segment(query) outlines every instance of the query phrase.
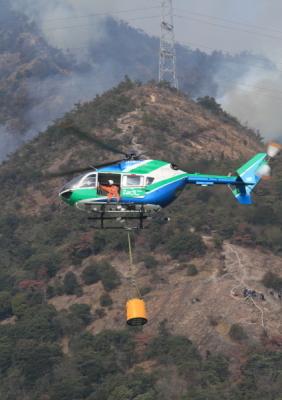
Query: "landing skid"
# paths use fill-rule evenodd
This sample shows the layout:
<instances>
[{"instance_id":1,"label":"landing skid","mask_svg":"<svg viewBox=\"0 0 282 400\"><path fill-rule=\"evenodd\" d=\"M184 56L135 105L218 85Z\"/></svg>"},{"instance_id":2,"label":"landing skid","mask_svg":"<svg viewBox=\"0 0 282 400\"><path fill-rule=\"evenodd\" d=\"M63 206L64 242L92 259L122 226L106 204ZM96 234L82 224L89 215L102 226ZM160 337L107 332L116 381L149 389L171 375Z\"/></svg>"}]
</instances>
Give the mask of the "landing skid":
<instances>
[{"instance_id":1,"label":"landing skid","mask_svg":"<svg viewBox=\"0 0 282 400\"><path fill-rule=\"evenodd\" d=\"M102 204L97 204L83 203L84 210L91 212L90 220L100 222L93 227L96 229L113 229L136 230L141 230L146 229L144 222L153 218L153 217L162 207L155 205L124 204L112 204L108 203ZM114 225L113 222L114 222L119 225Z\"/></svg>"},{"instance_id":2,"label":"landing skid","mask_svg":"<svg viewBox=\"0 0 282 400\"><path fill-rule=\"evenodd\" d=\"M147 228L144 225L144 221L148 219L148 217L132 218L134 217L124 217L123 216L121 220L116 219L118 218L101 216L100 218L96 217L89 217L88 219L92 221L98 221L101 223L100 224L93 227L96 229L112 229L121 230L119 229L126 230L142 230ZM108 225L110 226L105 226L105 221L115 221L120 223L120 225L118 226ZM122 225L126 223L130 220L131 221L137 221L138 219L138 225L133 226L123 225L125 226Z\"/></svg>"}]
</instances>

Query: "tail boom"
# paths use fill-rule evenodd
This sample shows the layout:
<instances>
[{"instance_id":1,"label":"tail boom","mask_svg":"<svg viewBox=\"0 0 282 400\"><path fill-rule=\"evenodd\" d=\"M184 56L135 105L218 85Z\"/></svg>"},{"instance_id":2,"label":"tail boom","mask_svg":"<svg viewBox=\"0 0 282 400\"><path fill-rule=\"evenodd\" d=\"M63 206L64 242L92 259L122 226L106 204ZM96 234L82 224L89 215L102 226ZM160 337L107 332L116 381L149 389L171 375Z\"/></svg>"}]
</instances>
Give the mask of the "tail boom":
<instances>
[{"instance_id":1,"label":"tail boom","mask_svg":"<svg viewBox=\"0 0 282 400\"><path fill-rule=\"evenodd\" d=\"M252 204L251 192L259 182L261 178L260 171L263 167L267 166L267 161L268 155L265 153L259 153L256 155L236 171L236 175L232 176L207 175L201 174L187 174L186 181L189 184L194 184L202 186L209 186L221 184L222 185L228 185L232 191L233 194L237 200L241 204Z\"/></svg>"}]
</instances>

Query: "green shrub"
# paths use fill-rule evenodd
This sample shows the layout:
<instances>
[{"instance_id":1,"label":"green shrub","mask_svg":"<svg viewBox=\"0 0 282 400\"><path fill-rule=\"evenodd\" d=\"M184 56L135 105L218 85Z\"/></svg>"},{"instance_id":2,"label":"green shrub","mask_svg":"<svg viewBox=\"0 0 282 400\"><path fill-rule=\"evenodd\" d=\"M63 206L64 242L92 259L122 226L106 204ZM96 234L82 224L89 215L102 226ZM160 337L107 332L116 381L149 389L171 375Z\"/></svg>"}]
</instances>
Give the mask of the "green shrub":
<instances>
[{"instance_id":1,"label":"green shrub","mask_svg":"<svg viewBox=\"0 0 282 400\"><path fill-rule=\"evenodd\" d=\"M213 242L216 249L220 249L221 251L223 244L223 240L219 235L215 235L213 238Z\"/></svg>"},{"instance_id":2,"label":"green shrub","mask_svg":"<svg viewBox=\"0 0 282 400\"><path fill-rule=\"evenodd\" d=\"M33 254L32 256L28 258L24 265L24 269L34 272L36 274L39 270L43 271L42 270L46 271L48 277L54 277L59 269L58 266L60 262L60 258L59 256L52 253L52 251L48 252L44 249L44 252L40 253Z\"/></svg>"},{"instance_id":3,"label":"green shrub","mask_svg":"<svg viewBox=\"0 0 282 400\"><path fill-rule=\"evenodd\" d=\"M94 315L95 318L98 319L104 318L106 315L106 313L104 309L102 308L98 308L100 309L96 309Z\"/></svg>"},{"instance_id":4,"label":"green shrub","mask_svg":"<svg viewBox=\"0 0 282 400\"><path fill-rule=\"evenodd\" d=\"M47 299L49 299L53 298L56 294L54 286L49 285L47 286L46 295Z\"/></svg>"},{"instance_id":5,"label":"green shrub","mask_svg":"<svg viewBox=\"0 0 282 400\"><path fill-rule=\"evenodd\" d=\"M281 373L281 352L279 351L273 352L266 351L259 353L252 353L252 354L247 361L241 368L242 374L242 381L239 387L240 393L242 397L235 397L239 399L253 399L258 398L270 400L273 399L281 399L282 384ZM248 395L246 398L246 387L248 390Z\"/></svg>"},{"instance_id":6,"label":"green shrub","mask_svg":"<svg viewBox=\"0 0 282 400\"><path fill-rule=\"evenodd\" d=\"M115 269L114 269L110 263L106 262L102 263L104 264L100 264L100 274L102 283L105 289L105 290L110 291L118 287L121 283L120 277L119 276Z\"/></svg>"},{"instance_id":7,"label":"green shrub","mask_svg":"<svg viewBox=\"0 0 282 400\"><path fill-rule=\"evenodd\" d=\"M19 318L21 318L29 308L28 300L26 295L22 293L18 293L12 298L11 302L12 306L12 313Z\"/></svg>"},{"instance_id":8,"label":"green shrub","mask_svg":"<svg viewBox=\"0 0 282 400\"><path fill-rule=\"evenodd\" d=\"M14 348L14 344L12 339L8 337L5 336L1 337L0 335L0 375L2 375L12 364L12 360Z\"/></svg>"},{"instance_id":9,"label":"green shrub","mask_svg":"<svg viewBox=\"0 0 282 400\"><path fill-rule=\"evenodd\" d=\"M71 319L72 317L79 318L83 323L86 326L92 321L91 308L88 304L73 304L70 308L69 310L71 315L70 314Z\"/></svg>"},{"instance_id":10,"label":"green shrub","mask_svg":"<svg viewBox=\"0 0 282 400\"><path fill-rule=\"evenodd\" d=\"M68 295L81 295L82 293L82 291L77 279L76 275L72 272L69 272L65 275L63 283L64 287L64 292Z\"/></svg>"},{"instance_id":11,"label":"green shrub","mask_svg":"<svg viewBox=\"0 0 282 400\"><path fill-rule=\"evenodd\" d=\"M262 282L263 283L265 287L274 289L275 290L279 292L280 291L282 291L282 278L280 277L276 274L272 272L267 272L264 276Z\"/></svg>"},{"instance_id":12,"label":"green shrub","mask_svg":"<svg viewBox=\"0 0 282 400\"><path fill-rule=\"evenodd\" d=\"M75 248L72 252L72 262L76 265L80 265L82 260L88 257L92 254L92 250L90 246L86 246L82 248Z\"/></svg>"},{"instance_id":13,"label":"green shrub","mask_svg":"<svg viewBox=\"0 0 282 400\"><path fill-rule=\"evenodd\" d=\"M142 287L140 290L141 296L144 296L152 291L152 288L150 287Z\"/></svg>"},{"instance_id":14,"label":"green shrub","mask_svg":"<svg viewBox=\"0 0 282 400\"><path fill-rule=\"evenodd\" d=\"M50 390L50 400L61 400L80 399L84 399L87 392L85 389L85 385L83 377L79 373L75 374L71 368L69 376L65 376L65 364L60 368L64 368L64 371L62 372L56 368L56 372L59 372L59 376L55 377L55 381ZM61 379L61 374L63 376ZM48 399L49 400L49 396Z\"/></svg>"},{"instance_id":15,"label":"green shrub","mask_svg":"<svg viewBox=\"0 0 282 400\"><path fill-rule=\"evenodd\" d=\"M100 261L86 268L85 269L82 274L82 278L86 284L90 285L98 282L101 280L104 287L107 291L111 291L120 285L121 283L118 273L116 271L108 261Z\"/></svg>"},{"instance_id":16,"label":"green shrub","mask_svg":"<svg viewBox=\"0 0 282 400\"><path fill-rule=\"evenodd\" d=\"M177 366L180 373L186 375L190 373L194 370L198 370L200 366L201 357L196 348L189 339L183 336L176 336L172 335L167 331L165 326L160 328L161 332L159 336L153 339L150 343L148 349L148 358L157 358L161 364L173 364Z\"/></svg>"},{"instance_id":17,"label":"green shrub","mask_svg":"<svg viewBox=\"0 0 282 400\"><path fill-rule=\"evenodd\" d=\"M100 296L100 305L103 307L108 307L112 305L113 303L111 296L107 293L105 293Z\"/></svg>"},{"instance_id":18,"label":"green shrub","mask_svg":"<svg viewBox=\"0 0 282 400\"><path fill-rule=\"evenodd\" d=\"M6 319L12 315L12 311L11 296L9 293L10 292L0 292L0 320Z\"/></svg>"},{"instance_id":19,"label":"green shrub","mask_svg":"<svg viewBox=\"0 0 282 400\"><path fill-rule=\"evenodd\" d=\"M88 285L94 284L98 282L101 278L98 270L97 265L92 265L85 268L82 273L82 278L85 284Z\"/></svg>"},{"instance_id":20,"label":"green shrub","mask_svg":"<svg viewBox=\"0 0 282 400\"><path fill-rule=\"evenodd\" d=\"M222 355L215 354L217 355L210 355L202 364L202 371L203 377L202 379L204 380L205 384L214 385L223 382L227 380L230 374L228 369L229 365L228 359Z\"/></svg>"},{"instance_id":21,"label":"green shrub","mask_svg":"<svg viewBox=\"0 0 282 400\"><path fill-rule=\"evenodd\" d=\"M198 274L198 270L196 266L193 264L188 264L187 267L187 275L190 276L194 276Z\"/></svg>"},{"instance_id":22,"label":"green shrub","mask_svg":"<svg viewBox=\"0 0 282 400\"><path fill-rule=\"evenodd\" d=\"M239 342L247 339L248 337L243 327L239 324L233 324L230 329L229 332L229 336L235 341L239 341Z\"/></svg>"},{"instance_id":23,"label":"green shrub","mask_svg":"<svg viewBox=\"0 0 282 400\"><path fill-rule=\"evenodd\" d=\"M174 258L178 258L182 256L190 257L194 257L202 255L205 253L206 249L205 245L200 236L196 234L190 232L187 234L182 234L184 233L177 234L171 237L168 241L167 245L167 249L170 255Z\"/></svg>"},{"instance_id":24,"label":"green shrub","mask_svg":"<svg viewBox=\"0 0 282 400\"><path fill-rule=\"evenodd\" d=\"M58 314L55 308L51 305L47 305L38 305L31 307L29 306L14 327L16 337L18 338L35 340L52 342L56 340L60 337L60 328L56 321Z\"/></svg>"},{"instance_id":25,"label":"green shrub","mask_svg":"<svg viewBox=\"0 0 282 400\"><path fill-rule=\"evenodd\" d=\"M143 259L144 264L147 269L153 269L157 267L158 265L158 261L151 255L146 255Z\"/></svg>"},{"instance_id":26,"label":"green shrub","mask_svg":"<svg viewBox=\"0 0 282 400\"><path fill-rule=\"evenodd\" d=\"M42 377L47 373L51 371L53 367L60 359L62 355L57 345L51 344L38 343L34 340L27 340L25 341L20 341L17 346L15 356L15 364L20 370L24 377L25 381L27 385L32 385L38 379Z\"/></svg>"}]
</instances>

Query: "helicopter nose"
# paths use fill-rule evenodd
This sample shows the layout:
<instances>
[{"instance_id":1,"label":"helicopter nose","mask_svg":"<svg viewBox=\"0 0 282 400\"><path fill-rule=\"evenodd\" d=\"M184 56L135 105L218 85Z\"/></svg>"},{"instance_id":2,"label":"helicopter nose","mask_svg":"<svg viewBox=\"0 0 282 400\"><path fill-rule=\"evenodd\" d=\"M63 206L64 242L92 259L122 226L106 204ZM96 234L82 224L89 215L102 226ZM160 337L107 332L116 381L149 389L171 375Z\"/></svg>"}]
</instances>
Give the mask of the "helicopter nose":
<instances>
[{"instance_id":1,"label":"helicopter nose","mask_svg":"<svg viewBox=\"0 0 282 400\"><path fill-rule=\"evenodd\" d=\"M70 190L66 190L62 192L58 195L66 202L68 202L69 201L71 196L73 192Z\"/></svg>"}]
</instances>

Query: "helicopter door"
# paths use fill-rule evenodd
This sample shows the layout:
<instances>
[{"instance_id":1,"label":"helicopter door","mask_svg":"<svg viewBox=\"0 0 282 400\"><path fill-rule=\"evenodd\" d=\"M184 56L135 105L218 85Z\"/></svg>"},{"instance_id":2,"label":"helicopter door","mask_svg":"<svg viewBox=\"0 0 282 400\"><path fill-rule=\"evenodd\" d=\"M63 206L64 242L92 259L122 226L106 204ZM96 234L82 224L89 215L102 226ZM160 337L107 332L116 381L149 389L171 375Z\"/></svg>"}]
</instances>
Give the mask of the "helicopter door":
<instances>
[{"instance_id":1,"label":"helicopter door","mask_svg":"<svg viewBox=\"0 0 282 400\"><path fill-rule=\"evenodd\" d=\"M129 175L123 175L121 193L122 197L133 198L143 198L145 195L144 176L128 174Z\"/></svg>"},{"instance_id":2,"label":"helicopter door","mask_svg":"<svg viewBox=\"0 0 282 400\"><path fill-rule=\"evenodd\" d=\"M113 184L119 188L119 193L121 190L121 176L120 174L106 173L99 173L98 176L98 186L97 195L103 197L107 196L107 193L101 189L101 186L105 186L109 185L109 181L113 181L114 182Z\"/></svg>"}]
</instances>

